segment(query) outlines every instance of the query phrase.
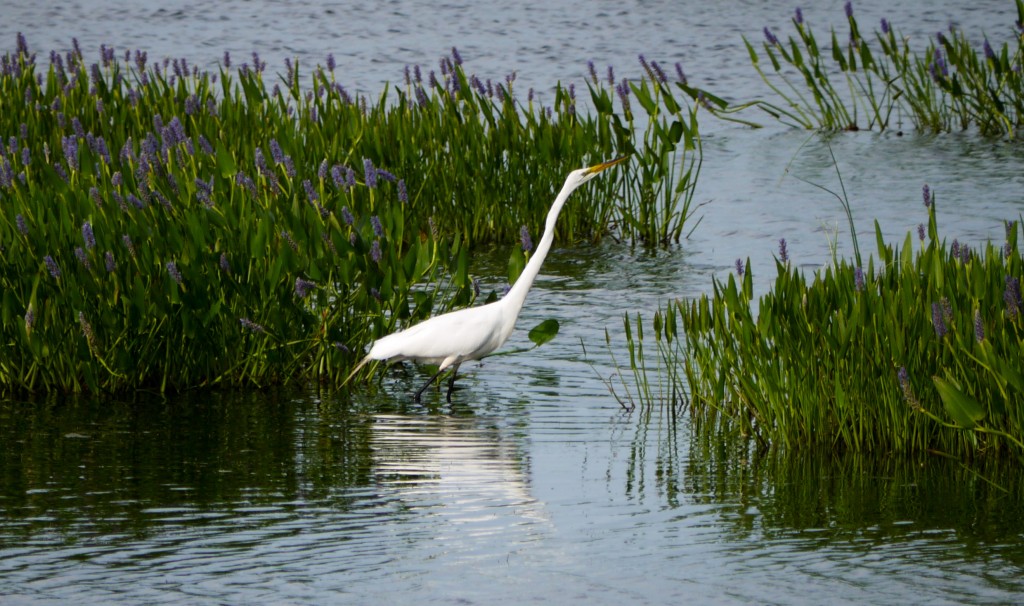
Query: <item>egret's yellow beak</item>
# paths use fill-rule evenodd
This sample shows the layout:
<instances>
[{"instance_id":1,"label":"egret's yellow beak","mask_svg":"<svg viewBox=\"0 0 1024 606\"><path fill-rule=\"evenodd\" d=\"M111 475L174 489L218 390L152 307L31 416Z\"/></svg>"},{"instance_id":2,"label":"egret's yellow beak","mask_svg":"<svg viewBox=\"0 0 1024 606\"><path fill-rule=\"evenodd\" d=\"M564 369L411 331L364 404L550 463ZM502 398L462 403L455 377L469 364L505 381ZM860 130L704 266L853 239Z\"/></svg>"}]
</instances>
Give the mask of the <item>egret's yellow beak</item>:
<instances>
[{"instance_id":1,"label":"egret's yellow beak","mask_svg":"<svg viewBox=\"0 0 1024 606\"><path fill-rule=\"evenodd\" d=\"M619 158L602 163L597 165L592 166L586 169L586 174L595 174L622 162L626 160L629 156L624 156Z\"/></svg>"}]
</instances>

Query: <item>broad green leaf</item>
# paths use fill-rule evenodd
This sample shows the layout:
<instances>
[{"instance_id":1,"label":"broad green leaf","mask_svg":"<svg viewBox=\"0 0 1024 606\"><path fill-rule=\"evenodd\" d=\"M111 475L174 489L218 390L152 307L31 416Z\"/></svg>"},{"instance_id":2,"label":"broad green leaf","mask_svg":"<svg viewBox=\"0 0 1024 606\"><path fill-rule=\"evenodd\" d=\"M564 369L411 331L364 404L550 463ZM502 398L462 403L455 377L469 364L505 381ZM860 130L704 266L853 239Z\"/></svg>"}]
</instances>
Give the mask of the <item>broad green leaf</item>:
<instances>
[{"instance_id":1,"label":"broad green leaf","mask_svg":"<svg viewBox=\"0 0 1024 606\"><path fill-rule=\"evenodd\" d=\"M216 155L217 163L221 176L226 179L232 178L237 172L237 168L233 157L222 142L218 142L216 149Z\"/></svg>"},{"instance_id":2,"label":"broad green leaf","mask_svg":"<svg viewBox=\"0 0 1024 606\"><path fill-rule=\"evenodd\" d=\"M978 422L984 418L986 413L983 407L976 399L962 391L957 383L952 380L946 380L934 375L933 380L947 412L957 425L966 429L973 429Z\"/></svg>"},{"instance_id":3,"label":"broad green leaf","mask_svg":"<svg viewBox=\"0 0 1024 606\"><path fill-rule=\"evenodd\" d=\"M559 328L559 324L557 320L553 319L548 319L543 321L530 330L528 334L529 339L538 347L552 340L558 334Z\"/></svg>"}]
</instances>

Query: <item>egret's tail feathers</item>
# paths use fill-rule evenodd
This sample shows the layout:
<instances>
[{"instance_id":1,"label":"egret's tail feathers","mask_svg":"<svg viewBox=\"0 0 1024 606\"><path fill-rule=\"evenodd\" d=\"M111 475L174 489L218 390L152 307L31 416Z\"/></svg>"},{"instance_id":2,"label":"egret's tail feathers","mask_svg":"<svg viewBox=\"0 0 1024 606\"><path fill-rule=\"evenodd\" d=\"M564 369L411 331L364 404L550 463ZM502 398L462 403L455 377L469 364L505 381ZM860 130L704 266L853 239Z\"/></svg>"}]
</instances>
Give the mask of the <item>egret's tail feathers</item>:
<instances>
[{"instance_id":1,"label":"egret's tail feathers","mask_svg":"<svg viewBox=\"0 0 1024 606\"><path fill-rule=\"evenodd\" d=\"M343 382L341 386L347 385L352 378L369 362L373 359L369 354L362 359L346 378Z\"/></svg>"}]
</instances>

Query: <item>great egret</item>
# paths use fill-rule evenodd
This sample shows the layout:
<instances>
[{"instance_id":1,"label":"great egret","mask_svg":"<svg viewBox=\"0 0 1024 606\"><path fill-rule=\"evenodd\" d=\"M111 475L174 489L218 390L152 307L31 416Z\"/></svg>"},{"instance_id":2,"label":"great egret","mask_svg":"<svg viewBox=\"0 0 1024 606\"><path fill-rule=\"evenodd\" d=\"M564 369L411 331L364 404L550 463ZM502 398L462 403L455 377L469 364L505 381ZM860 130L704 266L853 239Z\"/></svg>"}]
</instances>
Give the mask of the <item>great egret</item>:
<instances>
[{"instance_id":1,"label":"great egret","mask_svg":"<svg viewBox=\"0 0 1024 606\"><path fill-rule=\"evenodd\" d=\"M563 205L574 190L607 169L627 159L623 157L593 166L572 171L554 201L547 216L543 235L535 251L516 282L502 299L482 306L457 310L434 317L401 331L376 340L369 352L349 375L346 382L371 360L413 361L438 365L439 369L414 395L414 402L420 402L422 393L448 368L452 368L446 399L449 403L459 365L465 361L480 359L500 347L510 335L530 289L553 242L555 225Z\"/></svg>"}]
</instances>

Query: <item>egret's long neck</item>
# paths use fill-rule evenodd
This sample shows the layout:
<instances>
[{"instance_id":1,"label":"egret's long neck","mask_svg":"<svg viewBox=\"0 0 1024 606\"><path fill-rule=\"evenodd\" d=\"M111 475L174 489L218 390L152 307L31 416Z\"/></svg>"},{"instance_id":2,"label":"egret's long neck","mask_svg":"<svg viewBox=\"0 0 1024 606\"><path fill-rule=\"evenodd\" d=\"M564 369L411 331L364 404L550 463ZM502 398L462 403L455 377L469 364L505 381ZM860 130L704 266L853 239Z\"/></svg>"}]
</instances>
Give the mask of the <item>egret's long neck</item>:
<instances>
[{"instance_id":1,"label":"egret's long neck","mask_svg":"<svg viewBox=\"0 0 1024 606\"><path fill-rule=\"evenodd\" d=\"M537 245L531 258L514 284L502 300L503 304L507 305L517 315L524 304L526 296L539 272L553 242L556 221L565 202L575 187L566 184L557 196L548 213L542 238Z\"/></svg>"}]
</instances>

